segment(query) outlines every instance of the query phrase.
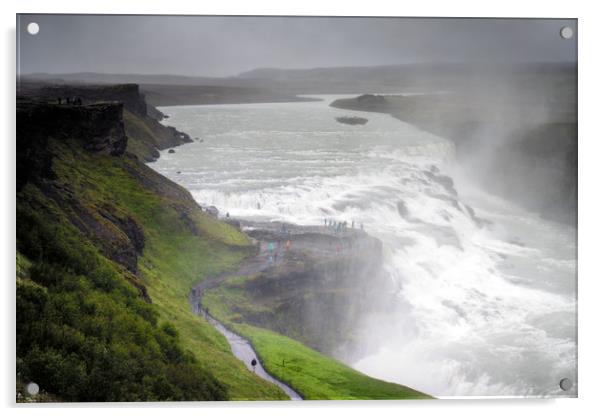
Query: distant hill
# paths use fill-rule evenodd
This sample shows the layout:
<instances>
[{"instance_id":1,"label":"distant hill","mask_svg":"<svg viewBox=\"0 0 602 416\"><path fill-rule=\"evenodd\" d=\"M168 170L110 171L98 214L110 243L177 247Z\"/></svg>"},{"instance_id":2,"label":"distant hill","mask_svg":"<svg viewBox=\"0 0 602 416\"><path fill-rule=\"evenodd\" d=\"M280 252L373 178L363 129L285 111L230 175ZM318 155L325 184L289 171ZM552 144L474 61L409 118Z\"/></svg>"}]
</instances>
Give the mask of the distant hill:
<instances>
[{"instance_id":1,"label":"distant hill","mask_svg":"<svg viewBox=\"0 0 602 416\"><path fill-rule=\"evenodd\" d=\"M481 87L487 83L513 82L528 79L529 81L544 82L550 78L561 76L572 77L576 72L576 66L571 63L545 63L506 64L464 63L418 63L412 64L356 67L337 67L296 69L261 68L241 73L237 77L257 86L269 87L275 90L300 94L317 93L380 93L423 92L460 90L476 86Z\"/></svg>"},{"instance_id":2,"label":"distant hill","mask_svg":"<svg viewBox=\"0 0 602 416\"><path fill-rule=\"evenodd\" d=\"M439 91L457 91L469 89L483 90L493 85L515 84L519 83L528 88L541 87L548 88L551 81L564 78L573 86L577 68L573 63L546 63L512 64L425 63L356 67L336 67L301 69L260 68L241 73L237 76L220 78L171 75L119 74L79 73L63 74L29 74L21 77L22 82L119 84L128 83L140 84L142 90L148 94L150 104L157 105L198 104L248 102L268 102L297 101L297 94L351 94L374 93L386 94L415 92L420 93Z\"/></svg>"},{"instance_id":3,"label":"distant hill","mask_svg":"<svg viewBox=\"0 0 602 416\"><path fill-rule=\"evenodd\" d=\"M83 83L106 84L124 84L128 83L147 84L184 85L222 85L224 78L196 77L178 75L156 74L158 75L138 74L95 73L93 72L83 72L81 73L68 73L60 74L38 73L28 74L21 77L22 81L42 81L60 83Z\"/></svg>"}]
</instances>

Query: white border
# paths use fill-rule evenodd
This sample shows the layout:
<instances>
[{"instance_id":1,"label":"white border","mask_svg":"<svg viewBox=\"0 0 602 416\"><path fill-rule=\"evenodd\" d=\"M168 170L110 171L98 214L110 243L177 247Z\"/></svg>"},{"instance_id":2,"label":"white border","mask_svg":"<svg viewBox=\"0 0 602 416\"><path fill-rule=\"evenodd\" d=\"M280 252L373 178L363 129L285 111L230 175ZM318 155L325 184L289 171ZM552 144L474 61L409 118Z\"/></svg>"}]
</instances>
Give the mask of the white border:
<instances>
[{"instance_id":1,"label":"white border","mask_svg":"<svg viewBox=\"0 0 602 416\"><path fill-rule=\"evenodd\" d=\"M594 1L523 1L508 0L496 2L476 1L394 1L309 0L294 2L253 0L200 2L173 0L107 0L86 2L71 0L22 0L2 5L3 40L2 45L4 97L0 123L4 131L0 153L3 197L0 204L2 239L0 254L3 267L0 309L3 313L0 365L2 376L0 387L1 405L10 407L14 400L14 376L10 375L14 365L14 210L15 52L15 13L119 13L142 14L213 14L342 15L438 16L539 17L579 18L579 307L579 398L548 400L526 399L461 400L429 402L307 402L297 404L261 403L225 403L133 404L101 406L91 405L45 406L36 410L52 415L91 413L104 415L108 412L124 414L139 410L149 415L170 412L193 414L219 414L242 413L246 415L299 414L313 413L324 414L339 410L347 415L363 415L372 411L384 414L397 414L404 412L468 416L475 414L506 415L510 412L552 415L589 414L602 407L597 401L600 383L600 308L602 292L600 282L602 276L598 259L602 257L601 226L602 207L600 203L602 191L601 180L602 135L600 131L600 78L601 22ZM30 413L37 409L12 406L9 412Z\"/></svg>"}]
</instances>

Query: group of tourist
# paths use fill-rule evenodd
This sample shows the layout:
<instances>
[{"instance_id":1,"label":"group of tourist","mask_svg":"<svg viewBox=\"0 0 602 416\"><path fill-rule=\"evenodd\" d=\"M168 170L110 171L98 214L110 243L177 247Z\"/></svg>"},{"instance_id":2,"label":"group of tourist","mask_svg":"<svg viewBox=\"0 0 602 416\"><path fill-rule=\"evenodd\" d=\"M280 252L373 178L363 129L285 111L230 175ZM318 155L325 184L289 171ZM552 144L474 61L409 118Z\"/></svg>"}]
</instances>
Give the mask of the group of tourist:
<instances>
[{"instance_id":1,"label":"group of tourist","mask_svg":"<svg viewBox=\"0 0 602 416\"><path fill-rule=\"evenodd\" d=\"M62 97L58 97L57 100L59 105L65 104L68 105L72 105L79 106L83 105L83 101L82 98L78 97L68 97L63 99Z\"/></svg>"},{"instance_id":2,"label":"group of tourist","mask_svg":"<svg viewBox=\"0 0 602 416\"><path fill-rule=\"evenodd\" d=\"M338 222L334 220L324 219L324 227L330 229L331 229L337 234L346 232L348 228L348 222L346 221ZM355 221L351 221L351 229L355 229L355 225L356 227ZM360 223L360 229L364 231L364 228L363 223Z\"/></svg>"},{"instance_id":3,"label":"group of tourist","mask_svg":"<svg viewBox=\"0 0 602 416\"><path fill-rule=\"evenodd\" d=\"M277 262L279 251L281 251L281 241L277 241L276 244L274 242L270 241L267 246L268 256L268 263L271 264ZM284 245L286 251L289 251L292 243L290 239L287 239ZM290 236L290 230L288 234Z\"/></svg>"}]
</instances>

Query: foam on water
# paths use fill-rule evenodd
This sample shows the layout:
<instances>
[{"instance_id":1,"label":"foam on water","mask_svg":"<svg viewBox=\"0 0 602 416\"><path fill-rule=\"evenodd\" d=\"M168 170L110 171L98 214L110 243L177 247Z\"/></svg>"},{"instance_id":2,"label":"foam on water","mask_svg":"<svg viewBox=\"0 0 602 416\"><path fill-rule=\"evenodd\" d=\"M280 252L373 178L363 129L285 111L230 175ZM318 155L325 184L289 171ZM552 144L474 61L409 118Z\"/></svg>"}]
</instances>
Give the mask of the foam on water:
<instances>
[{"instance_id":1,"label":"foam on water","mask_svg":"<svg viewBox=\"0 0 602 416\"><path fill-rule=\"evenodd\" d=\"M323 224L324 218L359 223L384 242L385 268L396 284L398 304L396 312L364 321L363 332L369 354L349 364L373 376L405 384L435 395L496 395L527 396L575 394L576 388L565 394L557 386L563 376L576 380L575 311L575 231L569 227L549 222L472 186L454 165L454 148L451 143L382 114L345 111L327 107L334 97L326 97L324 102L171 107L160 109L171 116L167 123L205 140L177 148L175 155L164 152L152 167L188 188L199 203L239 217L287 221L308 225ZM365 126L350 126L335 122L335 117L355 112L370 120ZM454 177L455 188L444 178L447 174Z\"/></svg>"}]
</instances>

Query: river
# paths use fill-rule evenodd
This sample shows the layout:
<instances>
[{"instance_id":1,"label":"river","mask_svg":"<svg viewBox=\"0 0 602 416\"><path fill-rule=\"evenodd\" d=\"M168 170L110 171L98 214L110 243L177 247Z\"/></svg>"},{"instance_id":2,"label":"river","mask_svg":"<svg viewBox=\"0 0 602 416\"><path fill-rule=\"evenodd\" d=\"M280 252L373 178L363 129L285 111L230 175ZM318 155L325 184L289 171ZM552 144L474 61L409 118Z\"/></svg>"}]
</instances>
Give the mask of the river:
<instances>
[{"instance_id":1,"label":"river","mask_svg":"<svg viewBox=\"0 0 602 416\"><path fill-rule=\"evenodd\" d=\"M439 397L478 396L576 396L576 372L576 230L570 226L544 220L536 214L478 188L455 161L453 143L383 114L341 110L327 105L339 96L317 96L323 101L305 102L162 107L161 111L171 117L163 122L202 139L175 149L175 153L161 152L161 158L150 166L188 189L201 205L215 207L231 216L255 220L278 220L307 225L323 224L324 219L352 222L384 242L384 266L396 286L397 310L385 316L374 316L360 323L367 355L346 360L353 368L378 378L398 382ZM368 124L352 126L336 122L335 117L355 114L369 119ZM573 387L565 392L557 385L562 378L572 379Z\"/></svg>"}]
</instances>

